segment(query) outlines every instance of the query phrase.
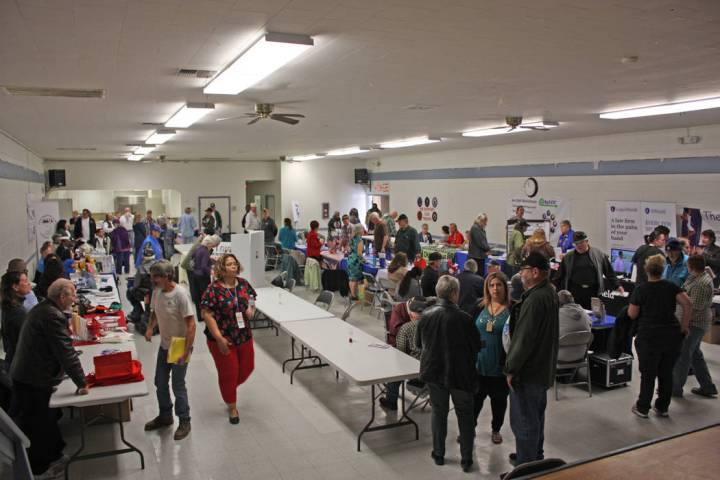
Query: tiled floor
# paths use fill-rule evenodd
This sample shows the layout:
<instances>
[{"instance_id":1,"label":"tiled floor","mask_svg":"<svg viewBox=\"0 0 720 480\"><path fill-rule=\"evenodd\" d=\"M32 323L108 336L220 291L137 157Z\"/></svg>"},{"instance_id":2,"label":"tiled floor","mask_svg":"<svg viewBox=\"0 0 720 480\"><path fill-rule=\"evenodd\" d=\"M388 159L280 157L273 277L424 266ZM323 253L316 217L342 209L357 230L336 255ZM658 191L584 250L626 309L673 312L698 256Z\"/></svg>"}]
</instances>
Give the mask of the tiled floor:
<instances>
[{"instance_id":1,"label":"tiled floor","mask_svg":"<svg viewBox=\"0 0 720 480\"><path fill-rule=\"evenodd\" d=\"M415 411L412 416L420 426L420 441L415 441L411 427L365 434L361 454L355 450L355 436L369 418L369 388L355 387L342 378L336 381L334 371L328 368L298 372L294 386L289 384L289 375L281 373L280 363L289 353L289 338L263 329L255 333L256 369L247 383L239 388L240 425L229 425L216 382L216 370L200 332L187 378L192 414L192 434L180 443L172 440L172 429L149 433L143 432L143 424L158 413L152 382L158 339L148 344L140 337L136 342L151 396L134 400L133 420L125 425L127 438L145 452L146 468L141 471L137 453L80 462L71 467L71 479L231 479L244 478L267 479L345 479L364 478L381 479L406 478L415 480L468 477L460 470L456 421L450 412L446 466L436 467L431 460L430 412ZM688 396L671 404L671 418L642 420L631 414L630 409L638 390L638 373L636 364L633 381L629 386L611 390L595 389L592 399L580 388L568 387L562 389L560 402L549 395L546 425L546 455L572 461L720 420L720 401ZM514 444L508 421L502 429L505 441L502 445L492 445L489 434L490 415L487 407L481 415L476 442L476 475L490 479L509 469L506 459ZM348 320L379 338L383 335L382 323L365 310L355 309ZM89 428L89 448L105 448L120 439L108 425ZM704 345L704 351L715 380L720 382L720 346ZM66 417L62 425L70 453L78 444L77 426ZM298 287L295 293L307 299L314 299L315 294ZM340 316L343 306L337 301L331 310ZM378 419L382 421L386 414L378 408Z\"/></svg>"}]
</instances>

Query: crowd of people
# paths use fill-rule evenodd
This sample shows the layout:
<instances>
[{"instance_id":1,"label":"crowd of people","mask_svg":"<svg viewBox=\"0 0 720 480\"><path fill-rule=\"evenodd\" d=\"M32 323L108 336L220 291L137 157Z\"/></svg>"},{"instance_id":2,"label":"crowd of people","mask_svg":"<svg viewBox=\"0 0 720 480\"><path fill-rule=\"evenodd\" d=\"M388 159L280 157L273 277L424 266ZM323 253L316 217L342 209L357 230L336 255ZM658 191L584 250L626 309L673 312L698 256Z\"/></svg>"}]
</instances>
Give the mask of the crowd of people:
<instances>
[{"instance_id":1,"label":"crowd of people","mask_svg":"<svg viewBox=\"0 0 720 480\"><path fill-rule=\"evenodd\" d=\"M486 232L489 216L480 213L464 235L453 222L437 240L425 224L418 233L405 215L392 211L384 215L374 207L362 224L355 208L345 215L335 212L329 221L327 234L320 233L320 222L311 220L308 232L298 232L287 217L279 231L268 210L249 203L242 221L245 231L263 230L266 243L292 250L304 238L308 257L321 261L322 246L346 253L351 299L357 299L363 280L364 247L362 235L372 234L371 249L380 258L393 256L386 269L396 303L388 316L387 342L421 361L418 387L427 388L432 406L433 462L444 464L450 398L458 420L462 470L471 471L478 418L487 397L491 408L490 440L495 444L503 443L501 431L510 404L510 425L517 446L509 461L520 464L544 458L544 428L547 391L556 380L557 360L573 361L587 349L559 349L559 339L568 333L589 331L593 325L587 311L603 292L632 286L627 307L618 316L620 343L634 342L640 371L640 393L630 410L639 417L668 416L672 397L682 397L691 367L699 384L691 393L712 398L718 394L701 351L701 339L713 323L712 298L720 276L720 251L713 230L702 231L697 248L680 239L669 239L669 229L659 226L635 252L636 281L622 283L605 252L591 245L588 236L564 219L558 244L553 248L540 228L526 238L528 223L518 210L508 242L507 265L487 259L491 251ZM55 237L42 245L32 285L26 263L12 259L0 285L3 345L6 356L0 375L0 401L31 439L30 459L34 474L52 478L66 462L56 414L49 407L50 394L66 373L76 385L79 396L87 393L85 376L72 343L69 313L78 296L68 273L88 248L114 255L118 274L130 272L130 259L134 256L135 283L127 295L135 310L128 317L149 342L160 333L155 379L159 414L144 426L149 431L174 425L173 412L180 420L173 437L180 441L190 433L190 408L184 376L194 346L197 321L203 321L207 345L217 369L219 389L231 424L238 424L237 390L254 370L254 346L249 322L254 314L255 289L241 277L242 267L234 254L212 255L220 242L221 216L210 206L198 226L189 207L175 226L164 218L154 219L151 210L143 217L127 209L120 215L107 214L98 227L88 210L59 223ZM447 271L442 253L435 251L423 258L421 245L436 242L469 251L461 273ZM193 243L179 268L187 270L189 290L176 282L175 269L170 260L175 242ZM388 410L397 410L401 382L389 383L379 405ZM168 352L174 337L185 338L183 355L175 363L168 363Z\"/></svg>"}]
</instances>

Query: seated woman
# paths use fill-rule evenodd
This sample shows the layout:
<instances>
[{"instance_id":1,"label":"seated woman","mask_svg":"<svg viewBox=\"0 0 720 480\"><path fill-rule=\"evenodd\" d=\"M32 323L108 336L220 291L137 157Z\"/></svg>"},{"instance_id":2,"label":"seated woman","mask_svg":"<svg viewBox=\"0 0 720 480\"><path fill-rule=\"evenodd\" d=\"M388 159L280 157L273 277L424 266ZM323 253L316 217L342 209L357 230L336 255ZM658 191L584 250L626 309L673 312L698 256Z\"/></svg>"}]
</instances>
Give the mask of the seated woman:
<instances>
[{"instance_id":1,"label":"seated woman","mask_svg":"<svg viewBox=\"0 0 720 480\"><path fill-rule=\"evenodd\" d=\"M444 225L441 227L442 235L439 241L441 243L446 243L450 234L449 226Z\"/></svg>"},{"instance_id":2,"label":"seated woman","mask_svg":"<svg viewBox=\"0 0 720 480\"><path fill-rule=\"evenodd\" d=\"M313 258L322 264L322 258L320 254L322 243L318 235L319 222L315 220L310 222L310 231L306 234L307 253L307 257Z\"/></svg>"},{"instance_id":3,"label":"seated woman","mask_svg":"<svg viewBox=\"0 0 720 480\"><path fill-rule=\"evenodd\" d=\"M297 233L292 226L291 218L284 218L284 226L279 230L278 237L282 248L286 250L294 250L296 246L297 238Z\"/></svg>"},{"instance_id":4,"label":"seated woman","mask_svg":"<svg viewBox=\"0 0 720 480\"><path fill-rule=\"evenodd\" d=\"M388 267L388 280L392 282L395 286L399 285L406 274L408 270L407 269L408 259L406 254L402 252L398 252L393 258ZM396 289L395 288L389 293L393 294Z\"/></svg>"},{"instance_id":5,"label":"seated woman","mask_svg":"<svg viewBox=\"0 0 720 480\"><path fill-rule=\"evenodd\" d=\"M432 244L433 242L433 238L429 231L429 227L427 223L423 223L425 224L422 224L421 231L419 237L419 242L423 243Z\"/></svg>"},{"instance_id":6,"label":"seated woman","mask_svg":"<svg viewBox=\"0 0 720 480\"><path fill-rule=\"evenodd\" d=\"M556 255L553 247L547 240L544 229L539 228L535 230L531 236L526 242L522 250L522 257L524 258L534 251L537 251L543 255L546 259L550 260Z\"/></svg>"},{"instance_id":7,"label":"seated woman","mask_svg":"<svg viewBox=\"0 0 720 480\"><path fill-rule=\"evenodd\" d=\"M415 267L406 273L396 289L396 299L399 301L406 301L412 298L422 296L422 290L420 284L420 278L422 274L422 269Z\"/></svg>"}]
</instances>

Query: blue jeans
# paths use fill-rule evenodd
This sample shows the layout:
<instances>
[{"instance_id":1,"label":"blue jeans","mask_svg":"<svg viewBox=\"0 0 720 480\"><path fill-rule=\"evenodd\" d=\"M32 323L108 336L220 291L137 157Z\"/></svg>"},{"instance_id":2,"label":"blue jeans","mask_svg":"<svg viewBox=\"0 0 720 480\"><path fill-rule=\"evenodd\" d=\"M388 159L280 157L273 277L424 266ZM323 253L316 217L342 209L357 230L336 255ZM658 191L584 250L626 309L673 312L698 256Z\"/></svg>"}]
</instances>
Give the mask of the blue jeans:
<instances>
[{"instance_id":1,"label":"blue jeans","mask_svg":"<svg viewBox=\"0 0 720 480\"><path fill-rule=\"evenodd\" d=\"M116 274L118 275L122 274L124 268L126 274L130 274L130 252L128 251L126 252L113 252L114 262L115 260Z\"/></svg>"},{"instance_id":2,"label":"blue jeans","mask_svg":"<svg viewBox=\"0 0 720 480\"><path fill-rule=\"evenodd\" d=\"M673 371L673 394L677 396L682 395L684 386L688 377L689 367L692 366L697 380L702 391L712 391L716 389L701 350L701 344L705 331L698 327L690 326L688 334L683 341L680 354Z\"/></svg>"},{"instance_id":3,"label":"blue jeans","mask_svg":"<svg viewBox=\"0 0 720 480\"><path fill-rule=\"evenodd\" d=\"M544 459L544 430L545 412L547 401L547 387L543 385L514 383L510 396L510 423L516 442L517 463L519 464Z\"/></svg>"},{"instance_id":4,"label":"blue jeans","mask_svg":"<svg viewBox=\"0 0 720 480\"><path fill-rule=\"evenodd\" d=\"M387 401L396 404L399 398L399 393L400 387L402 382L391 382L386 385L386 393L385 397Z\"/></svg>"},{"instance_id":5,"label":"blue jeans","mask_svg":"<svg viewBox=\"0 0 720 480\"><path fill-rule=\"evenodd\" d=\"M185 383L185 379L187 368L187 364L180 365L167 363L167 358L168 350L164 349L161 346L158 351L155 376L155 383L158 402L160 411L159 416L163 418L171 418L173 410L173 403L170 395L169 382L172 381L172 388L175 399L175 413L182 422L190 421L190 410L187 391Z\"/></svg>"}]
</instances>

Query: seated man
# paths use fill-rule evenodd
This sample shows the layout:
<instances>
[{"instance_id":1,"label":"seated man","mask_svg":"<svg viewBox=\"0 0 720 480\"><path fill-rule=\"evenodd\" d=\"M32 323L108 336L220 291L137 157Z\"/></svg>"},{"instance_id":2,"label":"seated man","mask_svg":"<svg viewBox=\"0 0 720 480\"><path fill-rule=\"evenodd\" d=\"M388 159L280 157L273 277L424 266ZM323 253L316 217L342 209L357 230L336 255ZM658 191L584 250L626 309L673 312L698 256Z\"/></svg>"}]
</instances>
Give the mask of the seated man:
<instances>
[{"instance_id":1,"label":"seated man","mask_svg":"<svg viewBox=\"0 0 720 480\"><path fill-rule=\"evenodd\" d=\"M491 273L499 272L503 269L500 267L502 267L501 263L497 260L491 260L488 265L487 268L487 272L488 276Z\"/></svg>"},{"instance_id":2,"label":"seated man","mask_svg":"<svg viewBox=\"0 0 720 480\"><path fill-rule=\"evenodd\" d=\"M465 262L463 272L457 275L460 286L460 295L458 305L461 309L469 314L478 301L483 295L484 278L477 274L478 267L477 262L473 259L469 259Z\"/></svg>"},{"instance_id":3,"label":"seated man","mask_svg":"<svg viewBox=\"0 0 720 480\"><path fill-rule=\"evenodd\" d=\"M433 252L429 255L427 268L424 269L421 279L421 283L422 293L424 297L435 297L436 295L435 288L439 278L439 272L442 255L438 252Z\"/></svg>"},{"instance_id":4,"label":"seated man","mask_svg":"<svg viewBox=\"0 0 720 480\"><path fill-rule=\"evenodd\" d=\"M561 338L568 333L590 331L592 323L586 311L579 305L575 303L572 294L566 290L562 290L558 292L559 306L559 337ZM558 355L558 361L570 362L581 359L585 350L585 346L564 347L560 348Z\"/></svg>"}]
</instances>

